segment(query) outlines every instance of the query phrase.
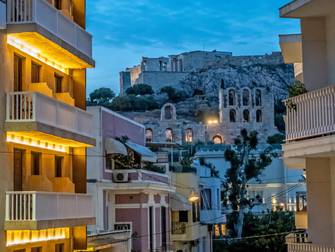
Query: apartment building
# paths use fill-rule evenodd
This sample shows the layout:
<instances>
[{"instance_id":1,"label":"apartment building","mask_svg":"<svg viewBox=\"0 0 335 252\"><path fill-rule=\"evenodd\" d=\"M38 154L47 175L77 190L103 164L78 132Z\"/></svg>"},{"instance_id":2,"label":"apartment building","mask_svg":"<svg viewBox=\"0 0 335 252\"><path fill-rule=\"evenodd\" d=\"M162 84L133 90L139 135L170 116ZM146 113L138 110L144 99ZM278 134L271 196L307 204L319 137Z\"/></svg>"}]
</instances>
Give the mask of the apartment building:
<instances>
[{"instance_id":1,"label":"apartment building","mask_svg":"<svg viewBox=\"0 0 335 252\"><path fill-rule=\"evenodd\" d=\"M0 193L0 235L0 251L13 252L65 252L87 249L86 226L95 223L92 207L92 199L86 192L86 148L96 145L92 129L92 116L85 111L86 89L86 68L94 67L92 56L92 37L85 29L85 0L0 0L0 76L1 80L0 95L0 162L1 166Z\"/></svg>"},{"instance_id":2,"label":"apartment building","mask_svg":"<svg viewBox=\"0 0 335 252\"><path fill-rule=\"evenodd\" d=\"M91 234L115 233L114 237L121 231L129 231L129 237L120 242L113 242L114 251L159 251L166 251L170 243L170 211L169 204L170 193L175 193L175 188L171 183L171 177L167 155L157 155L145 147L145 127L138 123L103 107L88 107L88 111L94 116L94 134L97 140L97 145L88 151L88 190L94 196L95 214L97 220L96 225L88 227Z\"/></svg>"},{"instance_id":3,"label":"apartment building","mask_svg":"<svg viewBox=\"0 0 335 252\"><path fill-rule=\"evenodd\" d=\"M335 186L334 145L335 140L334 135L335 130L334 105L335 58L334 54L335 37L334 33L335 25L335 2L324 0L296 0L290 2L279 10L281 17L299 19L301 27L301 35L284 35L280 37L281 47L286 61L300 65L300 69L296 69L296 73L303 81L308 92L304 94L286 100L287 113L286 120L286 142L284 146L284 156L288 163L306 170L307 188L307 205L308 226L307 233L298 237L295 233L288 238L288 251L292 252L309 251L335 251L335 237L334 220L335 216L334 191Z\"/></svg>"}]
</instances>

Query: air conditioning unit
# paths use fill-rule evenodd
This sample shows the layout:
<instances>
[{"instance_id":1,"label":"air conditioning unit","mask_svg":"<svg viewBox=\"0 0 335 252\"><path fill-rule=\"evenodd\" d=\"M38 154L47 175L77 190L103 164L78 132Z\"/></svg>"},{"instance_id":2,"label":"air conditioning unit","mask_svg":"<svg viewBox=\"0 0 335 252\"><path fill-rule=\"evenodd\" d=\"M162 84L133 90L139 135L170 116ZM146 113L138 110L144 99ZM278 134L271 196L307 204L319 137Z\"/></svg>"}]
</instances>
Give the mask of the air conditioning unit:
<instances>
[{"instance_id":1,"label":"air conditioning unit","mask_svg":"<svg viewBox=\"0 0 335 252\"><path fill-rule=\"evenodd\" d=\"M113 181L117 183L124 183L129 181L129 178L128 173L124 172L114 172L113 175Z\"/></svg>"}]
</instances>

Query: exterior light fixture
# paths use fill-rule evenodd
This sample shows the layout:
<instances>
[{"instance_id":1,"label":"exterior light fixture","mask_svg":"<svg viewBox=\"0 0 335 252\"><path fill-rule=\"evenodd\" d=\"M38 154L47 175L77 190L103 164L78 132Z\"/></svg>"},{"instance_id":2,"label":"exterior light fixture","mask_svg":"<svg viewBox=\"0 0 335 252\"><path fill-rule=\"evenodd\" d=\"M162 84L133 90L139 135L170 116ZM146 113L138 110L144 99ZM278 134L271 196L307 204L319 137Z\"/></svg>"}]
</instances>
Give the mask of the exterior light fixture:
<instances>
[{"instance_id":1,"label":"exterior light fixture","mask_svg":"<svg viewBox=\"0 0 335 252\"><path fill-rule=\"evenodd\" d=\"M196 193L193 189L191 193L189 196L189 198L188 198L190 202L194 202L199 201L200 198L198 193Z\"/></svg>"},{"instance_id":2,"label":"exterior light fixture","mask_svg":"<svg viewBox=\"0 0 335 252\"><path fill-rule=\"evenodd\" d=\"M216 119L210 119L212 120L208 120L207 123L209 125L213 125L218 124L218 120Z\"/></svg>"}]
</instances>

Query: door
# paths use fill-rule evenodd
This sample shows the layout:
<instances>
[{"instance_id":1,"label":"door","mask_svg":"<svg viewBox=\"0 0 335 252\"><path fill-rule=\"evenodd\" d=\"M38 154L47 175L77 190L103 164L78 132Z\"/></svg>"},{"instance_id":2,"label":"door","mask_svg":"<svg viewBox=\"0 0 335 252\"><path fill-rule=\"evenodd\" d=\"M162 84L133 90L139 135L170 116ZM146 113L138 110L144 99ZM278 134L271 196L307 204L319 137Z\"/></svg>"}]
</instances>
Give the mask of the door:
<instances>
[{"instance_id":1,"label":"door","mask_svg":"<svg viewBox=\"0 0 335 252\"><path fill-rule=\"evenodd\" d=\"M15 54L14 57L14 92L19 92L23 91L23 58Z\"/></svg>"},{"instance_id":2,"label":"door","mask_svg":"<svg viewBox=\"0 0 335 252\"><path fill-rule=\"evenodd\" d=\"M24 150L16 149L14 149L14 191L22 191L23 171L24 153L25 153Z\"/></svg>"}]
</instances>

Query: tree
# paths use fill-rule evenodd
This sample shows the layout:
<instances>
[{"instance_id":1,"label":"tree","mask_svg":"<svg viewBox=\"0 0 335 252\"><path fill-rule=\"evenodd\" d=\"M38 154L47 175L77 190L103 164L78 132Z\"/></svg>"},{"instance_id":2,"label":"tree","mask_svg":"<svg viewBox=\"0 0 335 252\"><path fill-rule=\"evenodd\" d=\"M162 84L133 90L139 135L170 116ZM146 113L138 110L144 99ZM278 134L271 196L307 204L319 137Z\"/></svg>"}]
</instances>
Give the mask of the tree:
<instances>
[{"instance_id":1,"label":"tree","mask_svg":"<svg viewBox=\"0 0 335 252\"><path fill-rule=\"evenodd\" d=\"M112 100L115 96L115 93L109 88L103 87L93 91L93 92L89 94L90 99L90 103L93 105L101 105L106 106L110 105L110 104Z\"/></svg>"},{"instance_id":2,"label":"tree","mask_svg":"<svg viewBox=\"0 0 335 252\"><path fill-rule=\"evenodd\" d=\"M154 93L154 92L151 86L146 84L137 84L127 89L126 92L127 95L150 95Z\"/></svg>"},{"instance_id":3,"label":"tree","mask_svg":"<svg viewBox=\"0 0 335 252\"><path fill-rule=\"evenodd\" d=\"M187 94L183 91L178 91L174 88L170 86L165 86L160 89L160 93L166 93L168 96L169 100L177 103L178 102L185 100L187 98Z\"/></svg>"},{"instance_id":4,"label":"tree","mask_svg":"<svg viewBox=\"0 0 335 252\"><path fill-rule=\"evenodd\" d=\"M307 92L307 89L306 89L304 84L301 82L297 80L288 88L289 97L292 97L297 96L303 94Z\"/></svg>"},{"instance_id":5,"label":"tree","mask_svg":"<svg viewBox=\"0 0 335 252\"><path fill-rule=\"evenodd\" d=\"M246 129L242 129L240 135L235 140L235 144L229 149L225 150L225 158L230 164L230 168L226 171L225 180L223 184L224 189L223 192L223 200L226 206L228 206L228 200L232 213L229 217L231 225L227 227L231 230L232 236L241 238L243 229L244 216L246 211L257 204L257 199L249 199L247 196L247 185L250 180L257 179L262 172L272 161L272 156L271 149L266 149L261 151L256 149L258 142L256 130L248 133Z\"/></svg>"},{"instance_id":6,"label":"tree","mask_svg":"<svg viewBox=\"0 0 335 252\"><path fill-rule=\"evenodd\" d=\"M148 96L143 96L138 97L133 95L129 95L125 96L121 96L115 97L109 107L113 110L118 111L144 111L157 109L159 107L157 102L151 96L147 97Z\"/></svg>"}]
</instances>

